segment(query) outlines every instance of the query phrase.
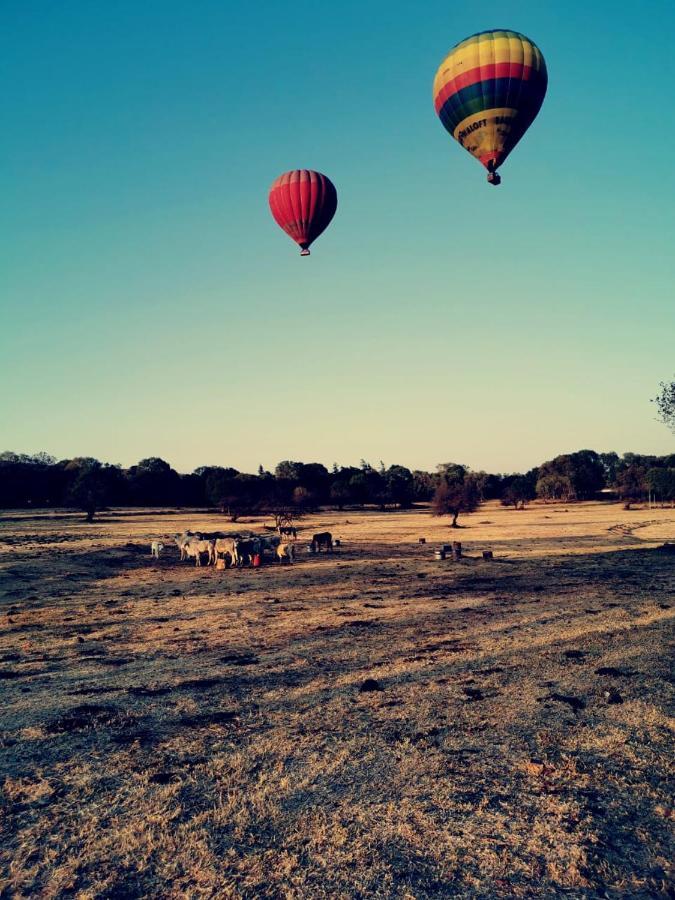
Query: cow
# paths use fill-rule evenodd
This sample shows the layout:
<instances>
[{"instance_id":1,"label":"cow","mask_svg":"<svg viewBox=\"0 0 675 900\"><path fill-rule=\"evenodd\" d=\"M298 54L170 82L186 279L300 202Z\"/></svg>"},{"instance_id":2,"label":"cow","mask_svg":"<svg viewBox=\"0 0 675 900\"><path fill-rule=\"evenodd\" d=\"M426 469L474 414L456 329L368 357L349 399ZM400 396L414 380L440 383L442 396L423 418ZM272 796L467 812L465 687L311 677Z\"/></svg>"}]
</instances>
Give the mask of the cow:
<instances>
[{"instance_id":1,"label":"cow","mask_svg":"<svg viewBox=\"0 0 675 900\"><path fill-rule=\"evenodd\" d=\"M262 551L268 550L274 553L281 542L281 538L276 535L264 535L259 538Z\"/></svg>"},{"instance_id":2,"label":"cow","mask_svg":"<svg viewBox=\"0 0 675 900\"><path fill-rule=\"evenodd\" d=\"M254 556L261 553L262 547L260 539L254 538L246 540L237 540L235 550L237 557L237 565L241 566L247 563L252 563Z\"/></svg>"},{"instance_id":3,"label":"cow","mask_svg":"<svg viewBox=\"0 0 675 900\"><path fill-rule=\"evenodd\" d=\"M292 543L280 543L276 548L276 557L280 563L293 563L295 559L295 545Z\"/></svg>"},{"instance_id":4,"label":"cow","mask_svg":"<svg viewBox=\"0 0 675 900\"><path fill-rule=\"evenodd\" d=\"M174 539L180 553L180 557L181 561L187 558L187 554L185 551L185 545L190 541L194 539L201 540L203 536L198 532L194 532L187 530L182 533L175 535Z\"/></svg>"},{"instance_id":5,"label":"cow","mask_svg":"<svg viewBox=\"0 0 675 900\"><path fill-rule=\"evenodd\" d=\"M315 533L312 539L311 546L313 553L320 552L321 548L325 548L327 552L332 552L333 546L332 534L329 532Z\"/></svg>"},{"instance_id":6,"label":"cow","mask_svg":"<svg viewBox=\"0 0 675 900\"><path fill-rule=\"evenodd\" d=\"M217 538L214 543L215 560L217 561L218 557L228 555L230 555L231 565L235 567L238 563L237 545L238 541L236 538Z\"/></svg>"},{"instance_id":7,"label":"cow","mask_svg":"<svg viewBox=\"0 0 675 900\"><path fill-rule=\"evenodd\" d=\"M295 540L297 537L297 528L290 526L279 526L278 531L280 536L284 536L293 537Z\"/></svg>"},{"instance_id":8,"label":"cow","mask_svg":"<svg viewBox=\"0 0 675 900\"><path fill-rule=\"evenodd\" d=\"M193 538L186 542L183 546L186 558L194 557L196 567L201 567L201 554L205 553L209 555L207 564L209 565L215 562L215 541L203 540Z\"/></svg>"},{"instance_id":9,"label":"cow","mask_svg":"<svg viewBox=\"0 0 675 900\"><path fill-rule=\"evenodd\" d=\"M164 544L160 541L154 540L151 544L151 556L154 558L159 559L161 553L164 548Z\"/></svg>"}]
</instances>

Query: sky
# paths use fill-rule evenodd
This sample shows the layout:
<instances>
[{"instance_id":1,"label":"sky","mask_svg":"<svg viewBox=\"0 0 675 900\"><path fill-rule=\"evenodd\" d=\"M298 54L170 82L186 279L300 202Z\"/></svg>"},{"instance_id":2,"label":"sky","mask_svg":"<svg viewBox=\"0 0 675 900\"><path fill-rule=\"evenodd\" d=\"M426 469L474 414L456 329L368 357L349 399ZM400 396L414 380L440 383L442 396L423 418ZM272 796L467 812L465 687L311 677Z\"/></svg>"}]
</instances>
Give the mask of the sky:
<instances>
[{"instance_id":1,"label":"sky","mask_svg":"<svg viewBox=\"0 0 675 900\"><path fill-rule=\"evenodd\" d=\"M159 455L183 472L201 465L230 465L247 472L286 459L357 465L360 459L425 469L450 460L491 471L521 471L563 452L586 448L663 454L675 450L673 436L657 419L652 397L675 373L675 167L672 160L675 5L670 2L473 2L241 2L166 0L3 0L0 20L0 449L91 456L125 465ZM483 168L446 134L433 109L431 89L437 66L456 42L478 31L507 27L535 40L546 58L550 86L540 114L501 170L501 187L488 186ZM305 258L272 220L267 203L269 184L284 170L305 167L324 171L338 187L339 205L335 220Z\"/></svg>"}]
</instances>

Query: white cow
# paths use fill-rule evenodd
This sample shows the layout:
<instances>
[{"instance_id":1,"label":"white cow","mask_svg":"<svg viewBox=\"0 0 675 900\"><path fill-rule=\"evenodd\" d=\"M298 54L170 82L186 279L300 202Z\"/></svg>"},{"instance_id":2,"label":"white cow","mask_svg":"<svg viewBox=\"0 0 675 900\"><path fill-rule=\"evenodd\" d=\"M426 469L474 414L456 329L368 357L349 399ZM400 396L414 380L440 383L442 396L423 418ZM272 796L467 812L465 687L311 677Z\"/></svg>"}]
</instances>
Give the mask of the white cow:
<instances>
[{"instance_id":1,"label":"white cow","mask_svg":"<svg viewBox=\"0 0 675 900\"><path fill-rule=\"evenodd\" d=\"M154 540L151 544L151 556L154 558L159 559L161 553L164 548L164 544L160 541Z\"/></svg>"},{"instance_id":2,"label":"white cow","mask_svg":"<svg viewBox=\"0 0 675 900\"><path fill-rule=\"evenodd\" d=\"M201 540L193 538L183 545L186 558L194 557L196 566L201 568L201 554L205 553L209 555L207 565L215 563L215 540Z\"/></svg>"},{"instance_id":3,"label":"white cow","mask_svg":"<svg viewBox=\"0 0 675 900\"><path fill-rule=\"evenodd\" d=\"M190 541L194 539L201 539L201 533L187 530L182 533L175 535L174 539L180 553L180 560L182 561L187 558L187 554L185 550L185 545Z\"/></svg>"},{"instance_id":4,"label":"white cow","mask_svg":"<svg viewBox=\"0 0 675 900\"><path fill-rule=\"evenodd\" d=\"M214 541L214 548L215 560L217 561L218 557L222 555L229 554L232 566L238 566L237 539L233 538L219 538Z\"/></svg>"}]
</instances>

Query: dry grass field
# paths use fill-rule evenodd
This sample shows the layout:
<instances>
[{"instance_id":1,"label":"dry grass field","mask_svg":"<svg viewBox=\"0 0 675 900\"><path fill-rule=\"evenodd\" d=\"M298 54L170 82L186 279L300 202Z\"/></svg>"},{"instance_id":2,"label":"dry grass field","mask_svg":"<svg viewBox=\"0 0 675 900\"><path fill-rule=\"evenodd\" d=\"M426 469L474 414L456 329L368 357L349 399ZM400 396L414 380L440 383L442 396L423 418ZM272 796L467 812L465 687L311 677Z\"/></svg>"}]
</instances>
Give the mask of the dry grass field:
<instances>
[{"instance_id":1,"label":"dry grass field","mask_svg":"<svg viewBox=\"0 0 675 900\"><path fill-rule=\"evenodd\" d=\"M668 896L673 812L668 780L672 761L670 646L675 599L675 556L657 548L675 537L675 510L591 504L534 505L523 512L485 505L455 532L426 512L326 512L303 519L298 563L224 572L180 562L174 546L157 563L149 555L149 539L189 528L261 531L262 519L232 525L214 515L114 512L89 525L73 514L12 513L0 521L0 772L0 896L5 897L144 898L349 898L504 897L642 898ZM314 557L305 553L306 535L326 528L342 541L338 553ZM433 551L453 538L462 540L467 559L436 561ZM479 557L486 548L494 550L494 562ZM369 677L380 690L360 690Z\"/></svg>"}]
</instances>

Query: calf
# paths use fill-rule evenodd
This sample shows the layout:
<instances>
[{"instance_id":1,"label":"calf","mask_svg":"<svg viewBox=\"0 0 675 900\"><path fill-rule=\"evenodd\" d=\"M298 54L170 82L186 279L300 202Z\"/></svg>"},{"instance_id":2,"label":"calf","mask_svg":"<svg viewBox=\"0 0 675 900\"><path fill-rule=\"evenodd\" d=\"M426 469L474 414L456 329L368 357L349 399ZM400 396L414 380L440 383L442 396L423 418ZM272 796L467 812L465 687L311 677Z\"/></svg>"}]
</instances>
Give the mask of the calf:
<instances>
[{"instance_id":1,"label":"calf","mask_svg":"<svg viewBox=\"0 0 675 900\"><path fill-rule=\"evenodd\" d=\"M159 559L161 552L164 548L164 544L159 541L152 541L151 546L151 556L154 558Z\"/></svg>"},{"instance_id":2,"label":"calf","mask_svg":"<svg viewBox=\"0 0 675 900\"><path fill-rule=\"evenodd\" d=\"M293 563L295 559L295 547L293 543L281 543L276 548L276 556L280 563Z\"/></svg>"}]
</instances>

